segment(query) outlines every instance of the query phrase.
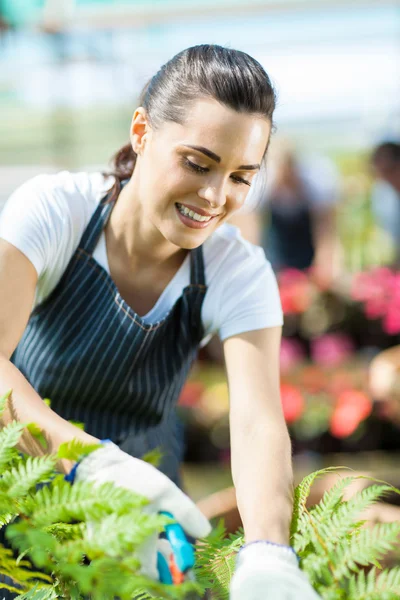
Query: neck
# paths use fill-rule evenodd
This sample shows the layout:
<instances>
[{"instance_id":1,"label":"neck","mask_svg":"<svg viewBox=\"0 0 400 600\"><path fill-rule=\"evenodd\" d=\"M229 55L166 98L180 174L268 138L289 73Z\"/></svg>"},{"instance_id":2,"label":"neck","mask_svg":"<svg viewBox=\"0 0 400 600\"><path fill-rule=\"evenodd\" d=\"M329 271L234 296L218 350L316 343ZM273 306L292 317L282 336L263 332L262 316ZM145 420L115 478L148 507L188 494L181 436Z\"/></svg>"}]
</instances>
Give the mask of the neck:
<instances>
[{"instance_id":1,"label":"neck","mask_svg":"<svg viewBox=\"0 0 400 600\"><path fill-rule=\"evenodd\" d=\"M143 205L139 200L132 177L122 190L111 213L106 229L107 247L117 252L120 257L128 261L132 268L156 267L173 268L181 263L187 251L169 242L146 216Z\"/></svg>"}]
</instances>

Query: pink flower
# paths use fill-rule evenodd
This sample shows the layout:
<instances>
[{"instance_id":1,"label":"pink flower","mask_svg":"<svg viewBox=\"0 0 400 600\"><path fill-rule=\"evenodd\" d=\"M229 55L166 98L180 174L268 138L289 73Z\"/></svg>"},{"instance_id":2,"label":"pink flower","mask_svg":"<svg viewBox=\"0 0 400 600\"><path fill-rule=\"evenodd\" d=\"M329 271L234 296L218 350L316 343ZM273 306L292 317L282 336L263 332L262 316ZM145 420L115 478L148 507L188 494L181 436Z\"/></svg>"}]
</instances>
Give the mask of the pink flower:
<instances>
[{"instance_id":1,"label":"pink flower","mask_svg":"<svg viewBox=\"0 0 400 600\"><path fill-rule=\"evenodd\" d=\"M387 311L383 319L383 328L386 333L390 335L394 335L400 333L400 305L396 302L391 302L387 308Z\"/></svg>"},{"instance_id":2,"label":"pink flower","mask_svg":"<svg viewBox=\"0 0 400 600\"><path fill-rule=\"evenodd\" d=\"M336 366L342 363L353 353L354 349L353 343L349 337L342 333L333 333L331 334L327 334L313 340L311 344L311 351L312 359L318 364L326 366Z\"/></svg>"},{"instance_id":3,"label":"pink flower","mask_svg":"<svg viewBox=\"0 0 400 600\"><path fill-rule=\"evenodd\" d=\"M285 269L278 275L278 281L281 300L283 312L286 314L296 314L303 313L308 307L312 298L312 287L306 274L303 272L296 269Z\"/></svg>"},{"instance_id":4,"label":"pink flower","mask_svg":"<svg viewBox=\"0 0 400 600\"><path fill-rule=\"evenodd\" d=\"M305 357L302 345L298 340L283 337L282 339L280 351L280 367L282 373L286 373L299 364Z\"/></svg>"}]
</instances>

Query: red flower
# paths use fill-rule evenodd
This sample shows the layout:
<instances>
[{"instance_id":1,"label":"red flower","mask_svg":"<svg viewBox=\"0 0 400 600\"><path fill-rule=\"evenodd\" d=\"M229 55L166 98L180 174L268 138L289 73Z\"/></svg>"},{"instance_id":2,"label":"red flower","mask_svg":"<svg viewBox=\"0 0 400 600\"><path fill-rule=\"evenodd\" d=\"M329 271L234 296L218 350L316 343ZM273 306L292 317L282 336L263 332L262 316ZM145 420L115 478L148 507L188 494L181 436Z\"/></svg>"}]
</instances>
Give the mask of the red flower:
<instances>
[{"instance_id":1,"label":"red flower","mask_svg":"<svg viewBox=\"0 0 400 600\"><path fill-rule=\"evenodd\" d=\"M196 381L188 381L184 386L178 401L178 405L185 407L192 407L196 405L199 401L205 389L203 383Z\"/></svg>"},{"instance_id":2,"label":"red flower","mask_svg":"<svg viewBox=\"0 0 400 600\"><path fill-rule=\"evenodd\" d=\"M312 297L312 287L306 274L296 269L285 269L278 275L278 281L281 300L283 312L286 314L301 314L309 307Z\"/></svg>"},{"instance_id":3,"label":"red flower","mask_svg":"<svg viewBox=\"0 0 400 600\"><path fill-rule=\"evenodd\" d=\"M295 386L288 383L281 383L280 389L281 393L281 399L283 411L284 416L287 423L292 423L299 419L303 413L305 408L305 402L302 394Z\"/></svg>"},{"instance_id":4,"label":"red flower","mask_svg":"<svg viewBox=\"0 0 400 600\"><path fill-rule=\"evenodd\" d=\"M331 418L330 425L330 431L335 437L342 438L348 437L358 428L359 424L369 416L372 410L372 403L370 399L364 392L352 389L344 391L339 395L336 406Z\"/></svg>"}]
</instances>

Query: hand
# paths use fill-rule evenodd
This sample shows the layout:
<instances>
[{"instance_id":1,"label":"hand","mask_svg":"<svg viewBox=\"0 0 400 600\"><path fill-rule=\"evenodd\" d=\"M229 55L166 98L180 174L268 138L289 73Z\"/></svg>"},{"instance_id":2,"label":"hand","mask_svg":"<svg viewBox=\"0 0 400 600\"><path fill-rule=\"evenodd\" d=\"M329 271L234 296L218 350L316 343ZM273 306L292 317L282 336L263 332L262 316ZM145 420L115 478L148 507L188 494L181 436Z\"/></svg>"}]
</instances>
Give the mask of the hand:
<instances>
[{"instance_id":1,"label":"hand","mask_svg":"<svg viewBox=\"0 0 400 600\"><path fill-rule=\"evenodd\" d=\"M207 519L189 498L167 477L151 465L124 452L111 442L105 442L103 447L96 450L82 460L76 469L75 481L92 481L99 485L106 482L112 482L116 485L133 491L147 498L151 502L146 508L149 512L156 513L163 511L171 513L187 534L195 538L203 538L210 533L211 527ZM142 573L153 579L158 580L157 562L158 536L156 535L146 540L140 549L139 556L142 566Z\"/></svg>"},{"instance_id":2,"label":"hand","mask_svg":"<svg viewBox=\"0 0 400 600\"><path fill-rule=\"evenodd\" d=\"M318 600L321 598L312 587L307 577L300 569L298 565L298 560L293 550L289 547L273 544L266 541L249 543L241 549L238 556L235 572L231 581L230 590L230 600Z\"/></svg>"}]
</instances>

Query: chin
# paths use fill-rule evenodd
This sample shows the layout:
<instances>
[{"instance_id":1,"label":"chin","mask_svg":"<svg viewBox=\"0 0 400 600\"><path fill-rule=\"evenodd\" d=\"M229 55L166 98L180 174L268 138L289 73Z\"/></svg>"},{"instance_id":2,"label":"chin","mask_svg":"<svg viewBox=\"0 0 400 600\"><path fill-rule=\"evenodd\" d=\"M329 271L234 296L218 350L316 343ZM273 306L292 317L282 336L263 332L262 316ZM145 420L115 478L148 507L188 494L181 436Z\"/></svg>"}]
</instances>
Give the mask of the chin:
<instances>
[{"instance_id":1,"label":"chin","mask_svg":"<svg viewBox=\"0 0 400 600\"><path fill-rule=\"evenodd\" d=\"M210 235L186 235L178 234L175 232L171 235L165 235L165 238L170 242L181 249L190 250L194 249L200 246Z\"/></svg>"}]
</instances>

